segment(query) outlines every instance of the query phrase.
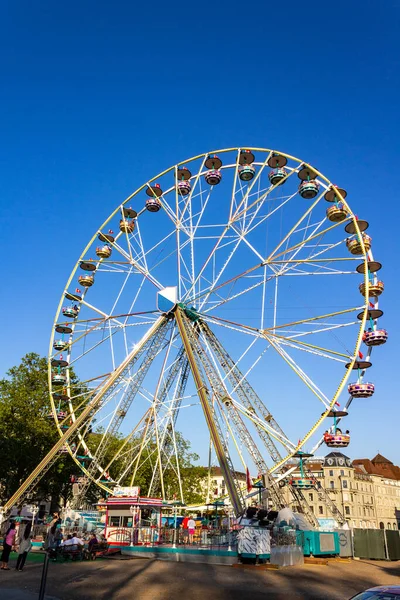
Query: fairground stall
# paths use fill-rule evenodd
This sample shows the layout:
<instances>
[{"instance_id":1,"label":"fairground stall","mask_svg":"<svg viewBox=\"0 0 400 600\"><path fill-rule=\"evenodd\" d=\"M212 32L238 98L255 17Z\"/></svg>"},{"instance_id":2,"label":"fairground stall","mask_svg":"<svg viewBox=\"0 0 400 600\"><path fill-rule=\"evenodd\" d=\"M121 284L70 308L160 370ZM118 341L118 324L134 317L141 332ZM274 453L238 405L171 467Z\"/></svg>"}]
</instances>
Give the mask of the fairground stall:
<instances>
[{"instance_id":1,"label":"fairground stall","mask_svg":"<svg viewBox=\"0 0 400 600\"><path fill-rule=\"evenodd\" d=\"M118 488L114 491L114 495L109 497L104 503L106 507L106 523L105 536L110 545L126 546L141 545L158 545L161 541L162 512L171 508L171 506L164 503L161 498L140 497L140 487L132 487L130 488Z\"/></svg>"}]
</instances>

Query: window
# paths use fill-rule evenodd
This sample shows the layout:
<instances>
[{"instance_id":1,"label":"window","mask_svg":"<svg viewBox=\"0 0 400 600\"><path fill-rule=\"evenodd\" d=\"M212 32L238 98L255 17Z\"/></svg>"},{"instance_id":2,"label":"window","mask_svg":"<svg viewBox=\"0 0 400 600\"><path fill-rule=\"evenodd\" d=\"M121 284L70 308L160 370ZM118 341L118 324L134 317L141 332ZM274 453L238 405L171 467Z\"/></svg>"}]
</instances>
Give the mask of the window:
<instances>
[{"instance_id":1,"label":"window","mask_svg":"<svg viewBox=\"0 0 400 600\"><path fill-rule=\"evenodd\" d=\"M324 514L323 513L323 506L319 506L318 509L320 515Z\"/></svg>"},{"instance_id":2,"label":"window","mask_svg":"<svg viewBox=\"0 0 400 600\"><path fill-rule=\"evenodd\" d=\"M313 502L313 493L309 493L309 501L312 502Z\"/></svg>"},{"instance_id":3,"label":"window","mask_svg":"<svg viewBox=\"0 0 400 600\"><path fill-rule=\"evenodd\" d=\"M333 477L334 473L333 470L329 470L329 476L332 477Z\"/></svg>"},{"instance_id":4,"label":"window","mask_svg":"<svg viewBox=\"0 0 400 600\"><path fill-rule=\"evenodd\" d=\"M120 517L118 516L109 516L109 521L108 525L112 527L119 527L120 523Z\"/></svg>"},{"instance_id":5,"label":"window","mask_svg":"<svg viewBox=\"0 0 400 600\"><path fill-rule=\"evenodd\" d=\"M345 475L344 469L343 471L341 468L340 473L340 475L343 476Z\"/></svg>"},{"instance_id":6,"label":"window","mask_svg":"<svg viewBox=\"0 0 400 600\"><path fill-rule=\"evenodd\" d=\"M330 489L334 489L334 481L330 481Z\"/></svg>"},{"instance_id":7,"label":"window","mask_svg":"<svg viewBox=\"0 0 400 600\"><path fill-rule=\"evenodd\" d=\"M122 527L132 527L133 525L133 517L131 516L123 516L122 519Z\"/></svg>"},{"instance_id":8,"label":"window","mask_svg":"<svg viewBox=\"0 0 400 600\"><path fill-rule=\"evenodd\" d=\"M348 488L348 484L347 480L343 480L342 483L343 488L346 489Z\"/></svg>"},{"instance_id":9,"label":"window","mask_svg":"<svg viewBox=\"0 0 400 600\"><path fill-rule=\"evenodd\" d=\"M313 514L314 512L314 506L310 505L310 509ZM400 523L399 525L399 530L400 528Z\"/></svg>"},{"instance_id":10,"label":"window","mask_svg":"<svg viewBox=\"0 0 400 600\"><path fill-rule=\"evenodd\" d=\"M349 506L345 506L345 513L346 515L350 515L350 508Z\"/></svg>"},{"instance_id":11,"label":"window","mask_svg":"<svg viewBox=\"0 0 400 600\"><path fill-rule=\"evenodd\" d=\"M387 529L390 530L391 528L391 524L389 523L387 523Z\"/></svg>"}]
</instances>

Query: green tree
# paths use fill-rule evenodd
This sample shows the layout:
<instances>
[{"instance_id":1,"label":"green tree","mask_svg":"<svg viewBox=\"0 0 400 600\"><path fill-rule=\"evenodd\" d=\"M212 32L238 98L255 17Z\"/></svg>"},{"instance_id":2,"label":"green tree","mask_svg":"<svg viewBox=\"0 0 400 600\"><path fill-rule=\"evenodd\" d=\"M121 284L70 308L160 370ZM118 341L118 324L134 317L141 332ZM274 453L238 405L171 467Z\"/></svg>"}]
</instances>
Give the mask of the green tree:
<instances>
[{"instance_id":1,"label":"green tree","mask_svg":"<svg viewBox=\"0 0 400 600\"><path fill-rule=\"evenodd\" d=\"M2 459L2 468L0 472L0 505L4 503L18 488L57 441L59 437L52 418L47 417L50 410L47 373L47 360L35 353L28 353L18 366L12 367L7 373L7 377L0 381L0 451ZM33 498L42 499L51 497L55 499L61 498L65 504L72 494L71 475L79 473L79 468L68 454L63 454L39 482L33 493ZM191 451L190 443L178 432L175 434L184 499L188 503L202 502L204 498L201 492L202 481L207 474L207 469L196 465L199 457ZM151 439L142 450L134 484L140 486L142 495L148 493L157 456L155 439ZM169 465L164 474L164 490L167 499L180 498L180 490L175 453L172 453ZM136 455L139 439L135 438L126 446L121 454L108 469L111 477L116 480ZM101 464L106 468L118 452L125 439L120 433L108 438L106 452ZM90 452L94 455L105 431L99 427L86 437ZM91 502L103 496L104 492L93 484L88 491L86 502ZM70 377L74 387L74 394L81 397L79 392L85 391L71 368ZM121 485L130 485L133 467L127 471ZM161 487L159 484L152 492L161 497ZM167 446L164 450L168 451L172 449Z\"/></svg>"},{"instance_id":2,"label":"green tree","mask_svg":"<svg viewBox=\"0 0 400 600\"><path fill-rule=\"evenodd\" d=\"M11 368L4 379L0 380L0 455L2 459L2 467L0 471L0 504L4 503L18 488L59 438L53 421L46 416L50 409L48 390L47 371L47 360L35 353L28 353L22 359L20 364ZM39 483L34 493L35 498L45 499L51 496L55 498L62 497L65 501L70 493L71 487L69 483L70 474L77 469L69 455L62 455L57 462Z\"/></svg>"},{"instance_id":3,"label":"green tree","mask_svg":"<svg viewBox=\"0 0 400 600\"><path fill-rule=\"evenodd\" d=\"M180 500L180 488L178 474L179 470L184 502L189 503L196 503L205 501L202 491L202 483L207 475L207 469L195 464L199 459L199 455L191 451L190 442L183 437L181 433L176 431L175 438L178 460L178 465L175 452L172 451L172 440L168 441L164 447L163 456L163 461L165 469L163 476L165 499L170 500L174 497ZM148 494L154 469L159 470L157 459L158 455L156 442L154 438L143 449L134 483L140 486L142 495ZM162 492L160 479L158 478L158 484L152 493L161 496ZM125 478L124 484L129 485L133 470ZM167 466L165 464L165 456L171 453ZM132 444L137 445L139 440L135 440Z\"/></svg>"}]
</instances>

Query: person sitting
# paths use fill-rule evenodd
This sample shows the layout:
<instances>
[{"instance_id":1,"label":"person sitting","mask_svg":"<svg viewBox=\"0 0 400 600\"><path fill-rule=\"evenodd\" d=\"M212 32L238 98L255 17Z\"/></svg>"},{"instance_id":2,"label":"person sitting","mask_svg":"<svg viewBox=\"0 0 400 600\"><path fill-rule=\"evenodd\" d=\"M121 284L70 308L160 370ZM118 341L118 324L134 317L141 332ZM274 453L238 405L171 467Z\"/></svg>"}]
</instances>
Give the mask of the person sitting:
<instances>
[{"instance_id":1,"label":"person sitting","mask_svg":"<svg viewBox=\"0 0 400 600\"><path fill-rule=\"evenodd\" d=\"M76 532L71 533L73 534L68 534L66 539L63 543L63 547L69 547L74 546L78 549L82 549L84 546L84 542L78 537Z\"/></svg>"},{"instance_id":2,"label":"person sitting","mask_svg":"<svg viewBox=\"0 0 400 600\"><path fill-rule=\"evenodd\" d=\"M90 538L88 544L88 554L90 559L95 560L96 556L96 546L97 548L99 543L95 533L90 533Z\"/></svg>"},{"instance_id":3,"label":"person sitting","mask_svg":"<svg viewBox=\"0 0 400 600\"><path fill-rule=\"evenodd\" d=\"M64 557L69 557L73 559L79 557L77 558L82 558L82 552L84 548L84 543L77 535L75 531L73 534L68 534L67 539L63 543L62 548L62 552Z\"/></svg>"},{"instance_id":4,"label":"person sitting","mask_svg":"<svg viewBox=\"0 0 400 600\"><path fill-rule=\"evenodd\" d=\"M73 535L69 534L67 535L67 539L62 541L62 546L64 546L64 547L72 545L72 536Z\"/></svg>"}]
</instances>

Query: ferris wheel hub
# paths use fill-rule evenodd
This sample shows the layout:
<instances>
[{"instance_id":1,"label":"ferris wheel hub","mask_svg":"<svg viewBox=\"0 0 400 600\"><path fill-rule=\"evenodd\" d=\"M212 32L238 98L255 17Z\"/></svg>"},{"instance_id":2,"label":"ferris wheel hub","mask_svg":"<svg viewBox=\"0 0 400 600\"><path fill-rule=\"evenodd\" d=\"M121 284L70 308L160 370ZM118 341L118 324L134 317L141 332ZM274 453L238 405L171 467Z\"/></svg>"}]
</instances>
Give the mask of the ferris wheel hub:
<instances>
[{"instance_id":1,"label":"ferris wheel hub","mask_svg":"<svg viewBox=\"0 0 400 600\"><path fill-rule=\"evenodd\" d=\"M157 308L160 312L167 313L171 312L175 307L178 301L178 294L176 286L169 286L164 288L157 292Z\"/></svg>"}]
</instances>

